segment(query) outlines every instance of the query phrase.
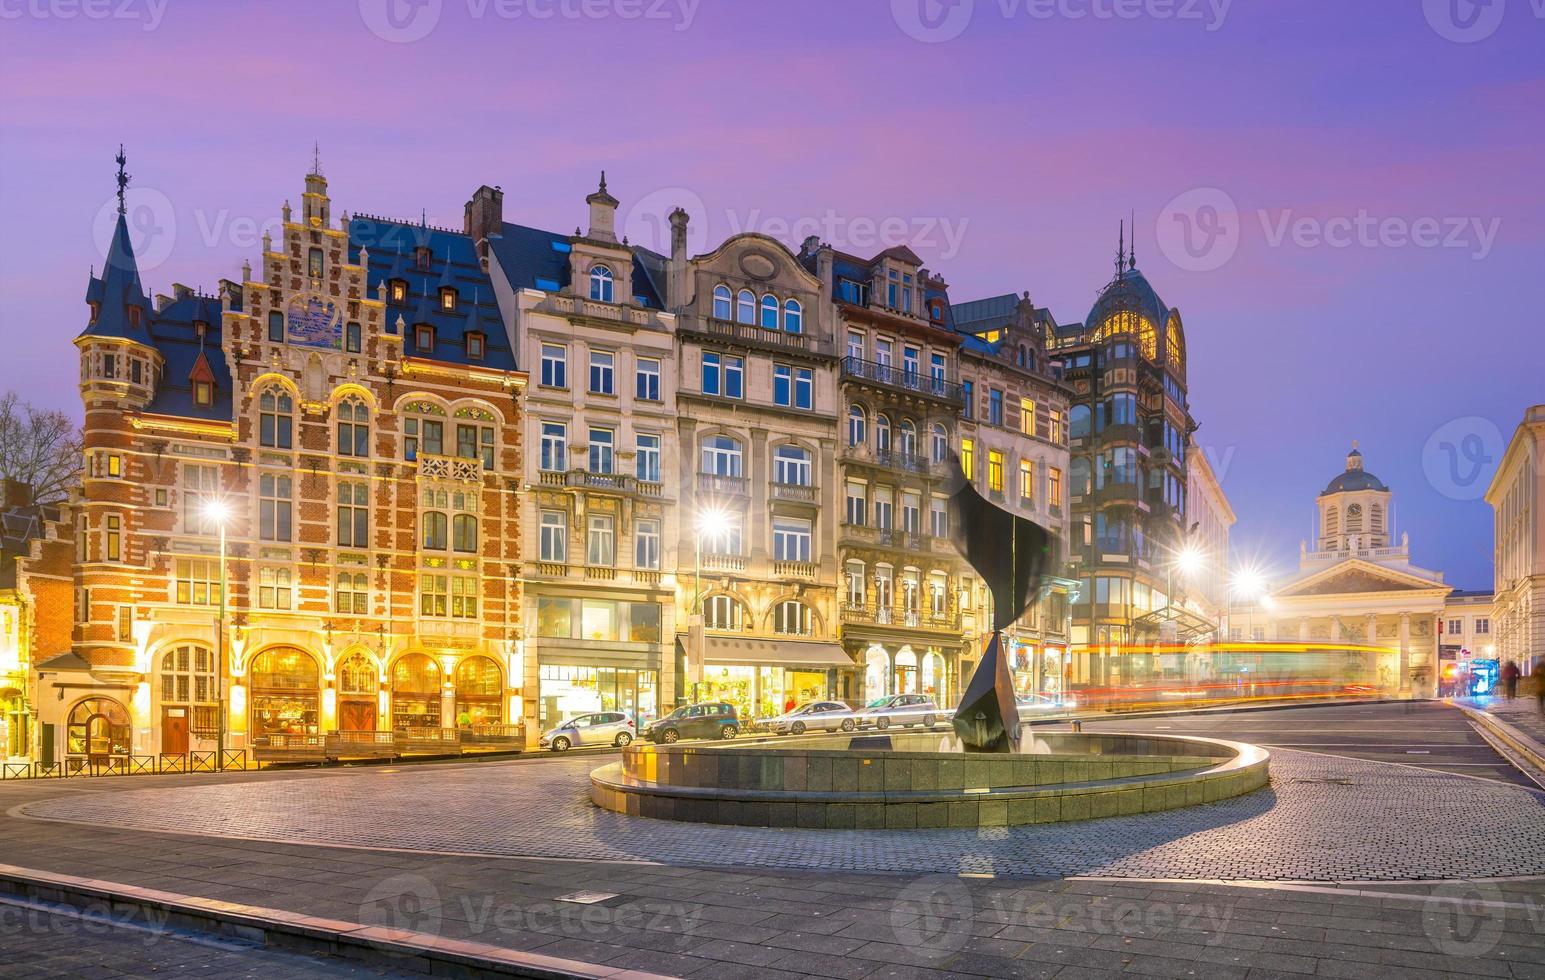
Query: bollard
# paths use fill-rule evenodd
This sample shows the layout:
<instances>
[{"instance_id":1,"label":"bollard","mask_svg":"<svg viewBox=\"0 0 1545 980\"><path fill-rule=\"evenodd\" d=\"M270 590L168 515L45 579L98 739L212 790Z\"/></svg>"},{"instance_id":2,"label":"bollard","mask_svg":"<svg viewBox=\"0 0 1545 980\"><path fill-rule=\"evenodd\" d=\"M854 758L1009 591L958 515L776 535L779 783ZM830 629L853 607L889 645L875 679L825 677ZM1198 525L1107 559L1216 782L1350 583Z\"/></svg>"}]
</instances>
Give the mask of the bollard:
<instances>
[{"instance_id":1,"label":"bollard","mask_svg":"<svg viewBox=\"0 0 1545 980\"><path fill-rule=\"evenodd\" d=\"M1082 729L1082 722L1079 720L1070 720L1070 731L1074 733L1081 733Z\"/></svg>"}]
</instances>

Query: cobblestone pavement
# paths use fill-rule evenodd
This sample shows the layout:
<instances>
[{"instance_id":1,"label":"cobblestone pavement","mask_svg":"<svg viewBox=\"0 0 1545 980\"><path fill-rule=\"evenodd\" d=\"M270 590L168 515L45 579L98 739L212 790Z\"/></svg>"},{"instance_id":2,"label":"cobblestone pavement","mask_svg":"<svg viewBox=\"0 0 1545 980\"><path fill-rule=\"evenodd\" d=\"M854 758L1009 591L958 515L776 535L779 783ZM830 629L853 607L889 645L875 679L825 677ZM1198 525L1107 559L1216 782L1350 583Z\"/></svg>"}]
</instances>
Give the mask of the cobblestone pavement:
<instances>
[{"instance_id":1,"label":"cobblestone pavement","mask_svg":"<svg viewBox=\"0 0 1545 980\"><path fill-rule=\"evenodd\" d=\"M540 763L496 763L455 767L356 771L297 780L275 773L233 782L62 795L22 805L18 815L124 828L347 846L607 861L634 860L671 864L864 871L1330 881L1483 877L1545 873L1545 806L1539 796L1507 785L1418 769L1276 749L1269 789L1200 807L1077 823L980 830L879 831L769 830L655 821L598 810L585 797L591 760L556 759Z\"/></svg>"},{"instance_id":2,"label":"cobblestone pavement","mask_svg":"<svg viewBox=\"0 0 1545 980\"><path fill-rule=\"evenodd\" d=\"M405 976L382 969L324 957L280 951L238 942L183 933L152 922L114 919L0 900L0 948L12 954L0 959L0 976L38 980L94 978L160 978L169 976L239 978L375 978Z\"/></svg>"}]
</instances>

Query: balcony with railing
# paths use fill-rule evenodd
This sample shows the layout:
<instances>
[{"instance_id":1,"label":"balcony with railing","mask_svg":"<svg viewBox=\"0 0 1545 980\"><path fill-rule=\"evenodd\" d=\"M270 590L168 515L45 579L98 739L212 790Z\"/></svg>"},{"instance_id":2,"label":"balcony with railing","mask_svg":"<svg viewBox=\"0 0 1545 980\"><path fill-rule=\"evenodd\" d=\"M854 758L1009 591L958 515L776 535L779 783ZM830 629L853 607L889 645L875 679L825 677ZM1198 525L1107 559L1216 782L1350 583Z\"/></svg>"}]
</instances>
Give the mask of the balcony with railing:
<instances>
[{"instance_id":1,"label":"balcony with railing","mask_svg":"<svg viewBox=\"0 0 1545 980\"><path fill-rule=\"evenodd\" d=\"M901 392L930 398L958 407L964 406L963 387L960 383L939 379L902 367L847 356L842 359L842 372L845 379L849 378L877 384Z\"/></svg>"},{"instance_id":2,"label":"balcony with railing","mask_svg":"<svg viewBox=\"0 0 1545 980\"><path fill-rule=\"evenodd\" d=\"M485 472L480 459L453 456L431 455L420 453L417 458L419 476L424 479L440 480L456 482L481 483Z\"/></svg>"},{"instance_id":3,"label":"balcony with railing","mask_svg":"<svg viewBox=\"0 0 1545 980\"><path fill-rule=\"evenodd\" d=\"M815 580L819 570L818 564L811 562L788 560L774 560L772 564L774 576L778 578L794 578L804 580Z\"/></svg>"},{"instance_id":4,"label":"balcony with railing","mask_svg":"<svg viewBox=\"0 0 1545 980\"><path fill-rule=\"evenodd\" d=\"M840 457L847 462L861 463L897 472L942 478L947 476L947 464L935 461L926 455L894 448L879 449L866 445L857 446L844 444L840 450Z\"/></svg>"},{"instance_id":5,"label":"balcony with railing","mask_svg":"<svg viewBox=\"0 0 1545 980\"><path fill-rule=\"evenodd\" d=\"M667 329L662 321L660 312L627 304L608 303L590 299L586 297L550 293L536 308L542 311L563 315L584 317L658 329Z\"/></svg>"},{"instance_id":6,"label":"balcony with railing","mask_svg":"<svg viewBox=\"0 0 1545 980\"><path fill-rule=\"evenodd\" d=\"M713 318L691 318L680 321L677 333L695 334L714 341L782 351L795 351L818 355L832 355L833 349L831 341L804 333L794 333L762 327L758 325Z\"/></svg>"},{"instance_id":7,"label":"balcony with railing","mask_svg":"<svg viewBox=\"0 0 1545 980\"><path fill-rule=\"evenodd\" d=\"M961 625L960 613L947 611L938 612L926 606L914 609L901 605L843 602L841 610L841 619L846 624L866 626L879 626L906 629L959 632Z\"/></svg>"},{"instance_id":8,"label":"balcony with railing","mask_svg":"<svg viewBox=\"0 0 1545 980\"><path fill-rule=\"evenodd\" d=\"M662 575L660 569L631 568L578 561L572 563L557 561L539 561L534 563L534 577L542 579L583 579L590 582L606 582L629 583L640 586L657 587L661 583Z\"/></svg>"},{"instance_id":9,"label":"balcony with railing","mask_svg":"<svg viewBox=\"0 0 1545 980\"><path fill-rule=\"evenodd\" d=\"M746 558L741 555L716 553L703 553L700 558L699 564L703 571L743 572L746 567Z\"/></svg>"},{"instance_id":10,"label":"balcony with railing","mask_svg":"<svg viewBox=\"0 0 1545 980\"><path fill-rule=\"evenodd\" d=\"M744 477L700 472L698 476L698 491L703 492L723 495L744 496L749 494L748 480Z\"/></svg>"},{"instance_id":11,"label":"balcony with railing","mask_svg":"<svg viewBox=\"0 0 1545 980\"><path fill-rule=\"evenodd\" d=\"M776 501L781 501L803 503L816 503L820 500L818 488L807 484L782 483L774 481L770 486L770 498Z\"/></svg>"},{"instance_id":12,"label":"balcony with railing","mask_svg":"<svg viewBox=\"0 0 1545 980\"><path fill-rule=\"evenodd\" d=\"M880 528L864 525L844 523L840 526L839 537L844 544L868 545L878 547L917 552L933 550L932 545L933 539L919 531L911 531L894 528Z\"/></svg>"},{"instance_id":13,"label":"balcony with railing","mask_svg":"<svg viewBox=\"0 0 1545 980\"><path fill-rule=\"evenodd\" d=\"M582 468L576 468L566 471L542 470L539 475L539 485L546 487L580 489L646 497L660 497L663 493L663 485L659 482L641 480L630 474L593 472Z\"/></svg>"}]
</instances>

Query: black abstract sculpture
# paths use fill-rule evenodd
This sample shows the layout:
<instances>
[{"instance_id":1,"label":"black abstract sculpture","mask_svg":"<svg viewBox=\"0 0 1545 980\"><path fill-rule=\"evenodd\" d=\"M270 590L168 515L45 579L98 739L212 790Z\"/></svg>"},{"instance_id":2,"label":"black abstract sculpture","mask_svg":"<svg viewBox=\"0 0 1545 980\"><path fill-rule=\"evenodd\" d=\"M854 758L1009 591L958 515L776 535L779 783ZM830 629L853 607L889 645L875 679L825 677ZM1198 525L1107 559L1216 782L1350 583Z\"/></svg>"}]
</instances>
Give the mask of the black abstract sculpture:
<instances>
[{"instance_id":1,"label":"black abstract sculpture","mask_svg":"<svg viewBox=\"0 0 1545 980\"><path fill-rule=\"evenodd\" d=\"M992 634L955 713L952 724L967 752L1014 752L1019 741L1020 725L1011 675L1000 632L1015 622L1039 593L1044 572L1052 561L1053 537L1045 528L996 506L979 494L954 460L955 484L951 499L954 535L959 550L987 584L993 601Z\"/></svg>"}]
</instances>

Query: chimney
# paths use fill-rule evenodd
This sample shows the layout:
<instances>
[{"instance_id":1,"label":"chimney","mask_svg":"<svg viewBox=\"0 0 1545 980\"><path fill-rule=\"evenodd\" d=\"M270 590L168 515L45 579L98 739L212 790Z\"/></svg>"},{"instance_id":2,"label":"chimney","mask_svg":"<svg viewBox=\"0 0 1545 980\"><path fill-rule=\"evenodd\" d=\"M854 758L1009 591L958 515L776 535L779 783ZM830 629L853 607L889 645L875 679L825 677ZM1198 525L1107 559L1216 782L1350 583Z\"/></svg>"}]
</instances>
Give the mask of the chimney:
<instances>
[{"instance_id":1,"label":"chimney","mask_svg":"<svg viewBox=\"0 0 1545 980\"><path fill-rule=\"evenodd\" d=\"M3 499L4 507L7 511L30 506L33 501L32 488L28 483L8 477L3 479Z\"/></svg>"},{"instance_id":2,"label":"chimney","mask_svg":"<svg viewBox=\"0 0 1545 980\"><path fill-rule=\"evenodd\" d=\"M687 294L688 268L687 230L690 216L684 209L677 207L668 215L671 226L671 250L668 283L669 295L666 306L672 309L680 309L685 307L689 301Z\"/></svg>"},{"instance_id":3,"label":"chimney","mask_svg":"<svg viewBox=\"0 0 1545 980\"><path fill-rule=\"evenodd\" d=\"M615 231L615 215L619 202L607 192L605 172L601 171L599 190L587 196L586 201L590 208L590 226L586 237L596 240L614 243L618 242Z\"/></svg>"},{"instance_id":4,"label":"chimney","mask_svg":"<svg viewBox=\"0 0 1545 980\"><path fill-rule=\"evenodd\" d=\"M502 187L482 185L475 192L465 206L464 217L464 231L472 240L481 258L487 258L488 237L502 233Z\"/></svg>"}]
</instances>

